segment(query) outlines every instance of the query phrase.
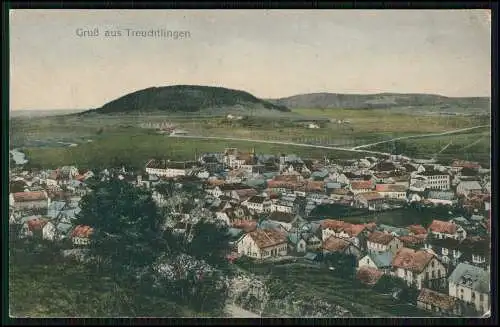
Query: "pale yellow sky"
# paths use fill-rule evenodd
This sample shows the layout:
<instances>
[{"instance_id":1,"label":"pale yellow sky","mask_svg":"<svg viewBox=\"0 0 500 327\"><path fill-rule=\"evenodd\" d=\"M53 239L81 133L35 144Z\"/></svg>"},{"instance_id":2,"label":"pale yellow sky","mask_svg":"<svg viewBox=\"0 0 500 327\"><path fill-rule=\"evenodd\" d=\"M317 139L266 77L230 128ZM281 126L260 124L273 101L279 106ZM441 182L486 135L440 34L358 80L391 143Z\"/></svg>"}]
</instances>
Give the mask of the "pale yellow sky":
<instances>
[{"instance_id":1,"label":"pale yellow sky","mask_svg":"<svg viewBox=\"0 0 500 327\"><path fill-rule=\"evenodd\" d=\"M16 10L10 12L10 109L66 109L95 108L127 93L148 87L181 84L212 85L244 90L264 99L312 92L367 93L387 92L434 93L450 96L490 96L491 29L488 11L482 10L306 10L139 10ZM167 30L188 31L190 37L182 39L127 37L126 28L145 30L162 28ZM80 29L99 29L99 37L80 37L76 31ZM104 36L106 30L121 30L122 36L113 38Z\"/></svg>"}]
</instances>

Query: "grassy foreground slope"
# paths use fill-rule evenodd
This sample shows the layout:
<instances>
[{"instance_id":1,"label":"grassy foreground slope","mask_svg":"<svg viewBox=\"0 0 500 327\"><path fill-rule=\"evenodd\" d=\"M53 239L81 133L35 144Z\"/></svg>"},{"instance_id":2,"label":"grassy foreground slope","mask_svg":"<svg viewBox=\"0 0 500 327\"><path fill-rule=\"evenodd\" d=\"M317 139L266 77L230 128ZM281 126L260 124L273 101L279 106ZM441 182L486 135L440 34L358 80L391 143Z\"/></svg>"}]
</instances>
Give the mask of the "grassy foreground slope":
<instances>
[{"instance_id":1,"label":"grassy foreground slope","mask_svg":"<svg viewBox=\"0 0 500 327\"><path fill-rule=\"evenodd\" d=\"M53 317L165 317L193 317L202 315L154 294L146 294L134 285L124 288L110 277L95 274L92 270L79 263L59 260L54 256L46 253L40 254L29 253L25 251L11 248L9 267L9 313L10 317L48 318Z\"/></svg>"}]
</instances>

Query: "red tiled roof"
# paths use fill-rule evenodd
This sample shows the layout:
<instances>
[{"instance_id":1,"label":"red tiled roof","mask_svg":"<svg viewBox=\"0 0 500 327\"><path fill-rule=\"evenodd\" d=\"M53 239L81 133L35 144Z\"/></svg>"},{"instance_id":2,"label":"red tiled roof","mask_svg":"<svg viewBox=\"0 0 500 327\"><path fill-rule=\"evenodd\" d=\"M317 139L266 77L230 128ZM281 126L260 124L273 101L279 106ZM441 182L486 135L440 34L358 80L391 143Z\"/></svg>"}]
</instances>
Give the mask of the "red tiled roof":
<instances>
[{"instance_id":1,"label":"red tiled roof","mask_svg":"<svg viewBox=\"0 0 500 327\"><path fill-rule=\"evenodd\" d=\"M71 237L90 238L89 237L93 234L94 230L94 229L89 226L83 225L79 225L75 227L71 234Z\"/></svg>"},{"instance_id":2,"label":"red tiled roof","mask_svg":"<svg viewBox=\"0 0 500 327\"><path fill-rule=\"evenodd\" d=\"M427 235L428 234L420 234L418 235L408 235L400 236L398 237L401 242L403 242L403 245L406 246L411 246L423 244L425 242Z\"/></svg>"},{"instance_id":3,"label":"red tiled roof","mask_svg":"<svg viewBox=\"0 0 500 327\"><path fill-rule=\"evenodd\" d=\"M245 232L251 232L255 230L256 228L257 222L253 220L234 220L231 225L233 228L237 228L241 229Z\"/></svg>"},{"instance_id":4,"label":"red tiled roof","mask_svg":"<svg viewBox=\"0 0 500 327\"><path fill-rule=\"evenodd\" d=\"M356 196L361 197L362 197L368 201L374 200L383 199L383 197L380 193L376 192L367 192L365 193L360 193Z\"/></svg>"},{"instance_id":5,"label":"red tiled roof","mask_svg":"<svg viewBox=\"0 0 500 327\"><path fill-rule=\"evenodd\" d=\"M371 286L375 285L378 281L383 275L383 272L380 271L372 267L367 266L363 266L358 269L358 270L356 274L356 279L360 280L362 283Z\"/></svg>"},{"instance_id":6,"label":"red tiled roof","mask_svg":"<svg viewBox=\"0 0 500 327\"><path fill-rule=\"evenodd\" d=\"M371 181L353 181L349 184L351 184L351 188L354 189L358 190L361 189L372 189L373 187L373 185Z\"/></svg>"},{"instance_id":7,"label":"red tiled roof","mask_svg":"<svg viewBox=\"0 0 500 327\"><path fill-rule=\"evenodd\" d=\"M410 232L416 235L420 235L427 234L427 230L423 226L419 225L411 225L406 228L410 231Z\"/></svg>"},{"instance_id":8,"label":"red tiled roof","mask_svg":"<svg viewBox=\"0 0 500 327\"><path fill-rule=\"evenodd\" d=\"M460 168L469 168L474 169L481 168L481 166L479 163L475 162L466 161L462 160L454 160L451 165L451 167Z\"/></svg>"},{"instance_id":9,"label":"red tiled roof","mask_svg":"<svg viewBox=\"0 0 500 327\"><path fill-rule=\"evenodd\" d=\"M281 244L286 243L287 241L286 235L276 230L268 229L258 229L249 233L250 237L253 239L257 246L261 249Z\"/></svg>"},{"instance_id":10,"label":"red tiled roof","mask_svg":"<svg viewBox=\"0 0 500 327\"><path fill-rule=\"evenodd\" d=\"M337 237L332 236L327 239L327 240L323 242L322 248L330 252L343 252L351 243L348 241L341 238L337 238Z\"/></svg>"},{"instance_id":11,"label":"red tiled roof","mask_svg":"<svg viewBox=\"0 0 500 327\"><path fill-rule=\"evenodd\" d=\"M344 221L331 219L326 219L322 221L321 222L320 224L323 229L341 230L344 227L345 223Z\"/></svg>"},{"instance_id":12,"label":"red tiled roof","mask_svg":"<svg viewBox=\"0 0 500 327\"><path fill-rule=\"evenodd\" d=\"M392 262L392 266L395 268L400 268L412 271L418 273L422 272L430 261L434 258L434 255L426 251L422 250L415 251L415 250L407 248L401 248L395 255Z\"/></svg>"},{"instance_id":13,"label":"red tiled roof","mask_svg":"<svg viewBox=\"0 0 500 327\"><path fill-rule=\"evenodd\" d=\"M430 304L439 308L446 310L453 310L456 305L457 305L458 299L450 296L446 294L439 293L435 291L429 289L423 288L418 296L417 301L421 302L425 304Z\"/></svg>"},{"instance_id":14,"label":"red tiled roof","mask_svg":"<svg viewBox=\"0 0 500 327\"><path fill-rule=\"evenodd\" d=\"M433 220L433 222L429 225L428 230L434 232L444 233L449 234L455 234L457 231L457 225L451 222L444 221L438 220Z\"/></svg>"},{"instance_id":15,"label":"red tiled roof","mask_svg":"<svg viewBox=\"0 0 500 327\"><path fill-rule=\"evenodd\" d=\"M394 238L394 236L388 233L381 232L377 231L370 233L370 235L368 237L367 241L374 243L385 245L388 245Z\"/></svg>"},{"instance_id":16,"label":"red tiled roof","mask_svg":"<svg viewBox=\"0 0 500 327\"><path fill-rule=\"evenodd\" d=\"M50 221L46 220L48 219L37 218L27 221L27 223L28 227L30 231L41 230L43 229L45 225Z\"/></svg>"},{"instance_id":17,"label":"red tiled roof","mask_svg":"<svg viewBox=\"0 0 500 327\"><path fill-rule=\"evenodd\" d=\"M369 222L371 223L366 223L365 226L367 230L373 231L377 226L378 225L374 222Z\"/></svg>"},{"instance_id":18,"label":"red tiled roof","mask_svg":"<svg viewBox=\"0 0 500 327\"><path fill-rule=\"evenodd\" d=\"M361 233L367 227L363 224L354 224L346 223L343 228L344 232L348 234L351 237L355 237Z\"/></svg>"},{"instance_id":19,"label":"red tiled roof","mask_svg":"<svg viewBox=\"0 0 500 327\"><path fill-rule=\"evenodd\" d=\"M38 191L36 192L21 192L13 193L14 201L17 202L25 202L36 201L47 200L48 198L47 193L42 191Z\"/></svg>"},{"instance_id":20,"label":"red tiled roof","mask_svg":"<svg viewBox=\"0 0 500 327\"><path fill-rule=\"evenodd\" d=\"M405 192L407 189L407 187L403 185L395 184L377 184L375 190L378 192Z\"/></svg>"},{"instance_id":21,"label":"red tiled roof","mask_svg":"<svg viewBox=\"0 0 500 327\"><path fill-rule=\"evenodd\" d=\"M299 186L300 185L298 182L284 181L271 180L267 182L267 187L270 188L289 188L291 189Z\"/></svg>"}]
</instances>

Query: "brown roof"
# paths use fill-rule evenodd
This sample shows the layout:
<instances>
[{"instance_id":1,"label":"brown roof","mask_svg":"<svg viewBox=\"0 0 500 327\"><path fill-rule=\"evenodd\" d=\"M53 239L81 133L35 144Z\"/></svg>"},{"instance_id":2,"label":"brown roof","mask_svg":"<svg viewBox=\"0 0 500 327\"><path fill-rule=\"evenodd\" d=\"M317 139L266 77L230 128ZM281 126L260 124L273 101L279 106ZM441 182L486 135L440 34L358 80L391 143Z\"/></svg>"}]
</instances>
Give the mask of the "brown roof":
<instances>
[{"instance_id":1,"label":"brown roof","mask_svg":"<svg viewBox=\"0 0 500 327\"><path fill-rule=\"evenodd\" d=\"M372 189L373 187L373 185L371 181L353 181L350 183L352 189Z\"/></svg>"},{"instance_id":2,"label":"brown roof","mask_svg":"<svg viewBox=\"0 0 500 327\"><path fill-rule=\"evenodd\" d=\"M427 234L427 230L423 226L419 225L411 225L406 228L410 231L410 232L416 235L420 235Z\"/></svg>"},{"instance_id":3,"label":"brown roof","mask_svg":"<svg viewBox=\"0 0 500 327\"><path fill-rule=\"evenodd\" d=\"M261 249L281 244L286 243L287 241L286 235L276 230L268 229L258 229L254 231L249 233L250 237L254 240L257 246Z\"/></svg>"},{"instance_id":4,"label":"brown roof","mask_svg":"<svg viewBox=\"0 0 500 327\"><path fill-rule=\"evenodd\" d=\"M49 221L46 219L39 218L35 218L28 221L27 222L28 227L30 231L40 230L44 228L44 227Z\"/></svg>"},{"instance_id":5,"label":"brown roof","mask_svg":"<svg viewBox=\"0 0 500 327\"><path fill-rule=\"evenodd\" d=\"M207 183L213 186L221 185L225 184L225 181L220 179L209 179L208 178Z\"/></svg>"},{"instance_id":6,"label":"brown roof","mask_svg":"<svg viewBox=\"0 0 500 327\"><path fill-rule=\"evenodd\" d=\"M346 189L342 189L341 188L337 189L333 189L331 193L337 195L346 195L350 193L351 193L351 191Z\"/></svg>"},{"instance_id":7,"label":"brown roof","mask_svg":"<svg viewBox=\"0 0 500 327\"><path fill-rule=\"evenodd\" d=\"M25 202L36 201L47 200L48 198L47 193L43 191L38 191L36 192L21 192L13 193L14 201L17 202Z\"/></svg>"},{"instance_id":8,"label":"brown roof","mask_svg":"<svg viewBox=\"0 0 500 327\"><path fill-rule=\"evenodd\" d=\"M323 243L322 248L330 252L343 252L351 243L348 241L344 239L331 236L325 241Z\"/></svg>"},{"instance_id":9,"label":"brown roof","mask_svg":"<svg viewBox=\"0 0 500 327\"><path fill-rule=\"evenodd\" d=\"M426 251L422 250L417 251L412 249L406 248L401 248L395 255L392 262L392 266L395 268L400 268L412 271L418 273L422 272L430 261L434 258L434 255Z\"/></svg>"},{"instance_id":10,"label":"brown roof","mask_svg":"<svg viewBox=\"0 0 500 327\"><path fill-rule=\"evenodd\" d=\"M365 226L367 230L373 231L377 226L378 225L374 222L369 222L371 223L365 223Z\"/></svg>"},{"instance_id":11,"label":"brown roof","mask_svg":"<svg viewBox=\"0 0 500 327\"><path fill-rule=\"evenodd\" d=\"M324 219L326 220L321 221L320 226L325 229L339 230L344 227L345 222L340 220L328 219Z\"/></svg>"},{"instance_id":12,"label":"brown roof","mask_svg":"<svg viewBox=\"0 0 500 327\"><path fill-rule=\"evenodd\" d=\"M435 291L425 288L423 288L418 296L417 301L421 302L425 304L430 304L445 310L453 310L456 305L457 305L458 299L450 296L446 294L439 293Z\"/></svg>"},{"instance_id":13,"label":"brown roof","mask_svg":"<svg viewBox=\"0 0 500 327\"><path fill-rule=\"evenodd\" d=\"M358 270L356 274L356 279L360 280L362 283L371 286L375 285L378 281L383 275L383 272L380 271L372 267L367 266L363 266L358 269Z\"/></svg>"},{"instance_id":14,"label":"brown roof","mask_svg":"<svg viewBox=\"0 0 500 327\"><path fill-rule=\"evenodd\" d=\"M373 232L368 236L367 242L368 241L374 243L386 245L390 243L394 238L394 236L388 233L381 232L377 231Z\"/></svg>"},{"instance_id":15,"label":"brown roof","mask_svg":"<svg viewBox=\"0 0 500 327\"><path fill-rule=\"evenodd\" d=\"M373 200L383 199L383 197L380 193L376 192L366 192L364 193L360 193L356 196L361 197L362 197L368 201Z\"/></svg>"},{"instance_id":16,"label":"brown roof","mask_svg":"<svg viewBox=\"0 0 500 327\"><path fill-rule=\"evenodd\" d=\"M239 189L241 190L237 190L233 191L239 196L240 200L244 200L243 201L248 199L255 195L259 194L258 193L256 190L252 189Z\"/></svg>"},{"instance_id":17,"label":"brown roof","mask_svg":"<svg viewBox=\"0 0 500 327\"><path fill-rule=\"evenodd\" d=\"M352 237L356 237L359 234L364 230L365 230L366 226L365 224L354 224L346 223L343 228L344 232L348 234L348 235Z\"/></svg>"},{"instance_id":18,"label":"brown roof","mask_svg":"<svg viewBox=\"0 0 500 327\"><path fill-rule=\"evenodd\" d=\"M275 211L270 214L269 219L274 221L281 222L289 223L293 221L295 217L295 214L281 212Z\"/></svg>"},{"instance_id":19,"label":"brown roof","mask_svg":"<svg viewBox=\"0 0 500 327\"><path fill-rule=\"evenodd\" d=\"M452 222L443 221L439 220L433 220L433 222L429 225L428 230L434 232L444 233L449 234L455 234L457 231L457 225Z\"/></svg>"},{"instance_id":20,"label":"brown roof","mask_svg":"<svg viewBox=\"0 0 500 327\"><path fill-rule=\"evenodd\" d=\"M71 235L71 237L76 237L87 238L91 236L93 234L94 230L94 229L89 226L83 225L79 225L75 227Z\"/></svg>"},{"instance_id":21,"label":"brown roof","mask_svg":"<svg viewBox=\"0 0 500 327\"><path fill-rule=\"evenodd\" d=\"M231 225L233 228L237 228L241 229L246 233L254 231L256 228L257 222L253 220L243 220L239 219L241 220L234 220Z\"/></svg>"},{"instance_id":22,"label":"brown roof","mask_svg":"<svg viewBox=\"0 0 500 327\"><path fill-rule=\"evenodd\" d=\"M398 237L399 239L403 244L403 246L412 246L419 245L424 243L426 239L426 234L421 234L417 235L410 235L400 236Z\"/></svg>"},{"instance_id":23,"label":"brown roof","mask_svg":"<svg viewBox=\"0 0 500 327\"><path fill-rule=\"evenodd\" d=\"M407 187L403 185L395 184L377 184L375 190L378 192L405 192L407 189Z\"/></svg>"}]
</instances>

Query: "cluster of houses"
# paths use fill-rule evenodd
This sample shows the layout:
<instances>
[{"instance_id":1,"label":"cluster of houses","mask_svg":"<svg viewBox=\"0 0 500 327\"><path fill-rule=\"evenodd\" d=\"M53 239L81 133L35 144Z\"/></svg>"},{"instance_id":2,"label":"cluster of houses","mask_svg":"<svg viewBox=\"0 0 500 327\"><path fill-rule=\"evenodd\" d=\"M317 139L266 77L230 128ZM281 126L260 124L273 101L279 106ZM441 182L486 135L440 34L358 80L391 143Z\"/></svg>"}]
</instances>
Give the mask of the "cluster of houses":
<instances>
[{"instance_id":1,"label":"cluster of houses","mask_svg":"<svg viewBox=\"0 0 500 327\"><path fill-rule=\"evenodd\" d=\"M421 308L452 315L463 315L467 309L483 315L490 309L490 171L475 163L455 160L448 166L396 156L381 158L370 157L333 163L328 160L306 160L294 155L267 155L228 147L222 153L206 153L191 161L149 160L142 172L129 172L125 168L104 170L100 172L80 171L75 167L64 167L51 171L11 172L10 181L23 185L23 191L10 193L10 224L19 226L20 237L39 237L49 240L69 239L75 248L89 244L95 231L91 226L76 226L72 223L79 211L78 202L89 191L86 182L89 178L120 178L140 187L149 188L159 207L166 205L166 197L157 187L167 181L197 183L204 192L198 200L213 219L228 226L228 240L233 250L228 259L244 256L259 260L272 260L297 255L311 262L319 262L335 252L355 257L358 279L368 285L374 285L385 276L398 278L419 290L418 304ZM319 206L333 204L348 208L362 209L368 212L402 208L411 203L418 203L425 206L446 206L463 208L467 214L447 220L434 219L430 225L392 226L374 223L353 224L339 219L314 219L310 214ZM188 215L182 215L177 225L178 232L185 232L193 222Z\"/></svg>"}]
</instances>

